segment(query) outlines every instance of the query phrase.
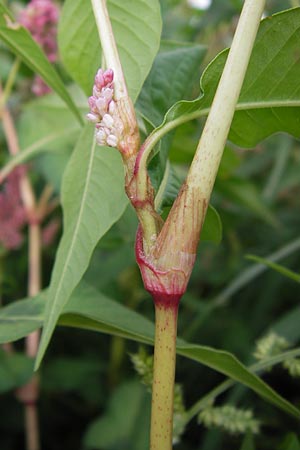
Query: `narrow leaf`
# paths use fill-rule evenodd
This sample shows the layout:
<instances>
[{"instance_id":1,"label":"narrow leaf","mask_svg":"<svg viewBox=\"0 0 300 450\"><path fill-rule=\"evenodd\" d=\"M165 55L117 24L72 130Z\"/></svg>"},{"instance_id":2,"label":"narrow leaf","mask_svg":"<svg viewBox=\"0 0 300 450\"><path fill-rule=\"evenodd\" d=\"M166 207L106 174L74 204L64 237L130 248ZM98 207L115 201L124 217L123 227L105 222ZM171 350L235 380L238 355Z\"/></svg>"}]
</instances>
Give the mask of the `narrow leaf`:
<instances>
[{"instance_id":1,"label":"narrow leaf","mask_svg":"<svg viewBox=\"0 0 300 450\"><path fill-rule=\"evenodd\" d=\"M119 154L112 149L96 147L93 126L88 124L84 129L68 165L63 181L62 192L62 205L64 213L64 232L58 250L52 276L46 304L45 323L37 359L38 366L49 342L59 316L64 306L67 302L73 290L79 282L87 268L93 251L97 243L124 211L127 203L123 187L123 169Z\"/></svg>"},{"instance_id":2,"label":"narrow leaf","mask_svg":"<svg viewBox=\"0 0 300 450\"><path fill-rule=\"evenodd\" d=\"M126 80L131 98L135 101L149 71L159 47L161 28L160 8L158 0L112 0L108 0L108 8ZM87 95L91 95L93 82L96 71L101 65L101 48L90 0L66 0L63 7L61 19L59 25L58 38L59 46L63 61L70 74L81 86Z\"/></svg>"},{"instance_id":3,"label":"narrow leaf","mask_svg":"<svg viewBox=\"0 0 300 450\"><path fill-rule=\"evenodd\" d=\"M300 282L300 274L297 273L279 264L273 262L265 258L260 257L255 255L246 255L246 258L253 261L263 264L272 269L296 282Z\"/></svg>"},{"instance_id":4,"label":"narrow leaf","mask_svg":"<svg viewBox=\"0 0 300 450\"><path fill-rule=\"evenodd\" d=\"M300 411L286 400L285 400L255 374L250 372L235 356L227 352L197 345L187 344L180 344L177 347L177 353L194 360L200 362L213 369L218 371L250 388L263 398L288 413L296 417L300 418Z\"/></svg>"},{"instance_id":5,"label":"narrow leaf","mask_svg":"<svg viewBox=\"0 0 300 450\"><path fill-rule=\"evenodd\" d=\"M15 54L21 58L23 62L35 72L39 74L44 81L61 97L75 115L81 125L83 121L79 112L71 97L65 87L63 82L56 71L53 66L49 61L39 45L34 40L28 30L16 22L8 9L1 3L0 6L0 37Z\"/></svg>"},{"instance_id":6,"label":"narrow leaf","mask_svg":"<svg viewBox=\"0 0 300 450\"><path fill-rule=\"evenodd\" d=\"M64 309L60 320L61 324L114 334L145 343L153 344L154 324L135 312L107 298L91 287L82 282L73 292L70 300ZM300 413L296 408L278 394L274 390L248 369L233 355L228 352L209 347L186 343L178 338L177 345L177 353L188 358L201 363L229 377L236 382L240 382L254 391L266 400L290 414L299 417ZM38 299L17 302L1 310L0 317L0 330L4 329L3 335L11 330L17 322L21 327L23 322L28 331L28 322L32 322L35 318L34 307L38 315L37 322L41 323L41 308L43 301Z\"/></svg>"}]
</instances>

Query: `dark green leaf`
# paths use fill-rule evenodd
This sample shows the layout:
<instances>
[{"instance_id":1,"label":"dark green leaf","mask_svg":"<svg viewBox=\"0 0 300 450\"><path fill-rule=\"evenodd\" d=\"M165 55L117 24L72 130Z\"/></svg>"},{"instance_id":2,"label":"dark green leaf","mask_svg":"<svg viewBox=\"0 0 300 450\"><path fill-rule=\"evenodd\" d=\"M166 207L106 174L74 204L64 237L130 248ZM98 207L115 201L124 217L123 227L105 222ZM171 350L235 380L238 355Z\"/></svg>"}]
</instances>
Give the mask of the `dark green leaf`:
<instances>
[{"instance_id":1,"label":"dark green leaf","mask_svg":"<svg viewBox=\"0 0 300 450\"><path fill-rule=\"evenodd\" d=\"M106 450L120 449L125 450L147 450L149 439L150 402L150 396L143 385L137 381L132 381L124 383L117 388L110 400L107 413L94 421L89 427L84 439L84 443L87 448ZM124 410L120 405L126 406L126 414L124 414Z\"/></svg>"},{"instance_id":2,"label":"dark green leaf","mask_svg":"<svg viewBox=\"0 0 300 450\"><path fill-rule=\"evenodd\" d=\"M272 212L267 204L261 199L261 194L256 186L252 183L237 177L232 177L224 182L220 188L224 194L230 199L231 199L234 205L241 205L244 209L252 212L258 217L270 225L274 227L278 227L279 225L278 220Z\"/></svg>"},{"instance_id":3,"label":"dark green leaf","mask_svg":"<svg viewBox=\"0 0 300 450\"><path fill-rule=\"evenodd\" d=\"M155 59L153 66L148 76L138 99L137 106L138 110L155 126L159 125L163 119L165 112L177 101L183 98L188 98L191 94L192 89L200 71L200 66L206 50L204 46L187 43L182 44L163 41L161 46L160 51Z\"/></svg>"},{"instance_id":4,"label":"dark green leaf","mask_svg":"<svg viewBox=\"0 0 300 450\"><path fill-rule=\"evenodd\" d=\"M296 282L300 282L300 274L297 273L281 265L268 260L268 259L264 258L254 255L246 255L246 258L253 261L263 264L272 269Z\"/></svg>"},{"instance_id":5,"label":"dark green leaf","mask_svg":"<svg viewBox=\"0 0 300 450\"><path fill-rule=\"evenodd\" d=\"M213 242L218 245L222 239L222 223L219 215L215 208L209 205L205 218L202 230L201 231L201 241L208 241Z\"/></svg>"},{"instance_id":6,"label":"dark green leaf","mask_svg":"<svg viewBox=\"0 0 300 450\"><path fill-rule=\"evenodd\" d=\"M247 434L244 439L241 447L240 450L255 450L255 448L253 436L252 434Z\"/></svg>"},{"instance_id":7,"label":"dark green leaf","mask_svg":"<svg viewBox=\"0 0 300 450\"><path fill-rule=\"evenodd\" d=\"M299 87L300 65L299 48L300 30L298 25L300 18L300 8L294 8L267 18L261 23L240 96L230 132L229 139L240 146L251 147L266 137L278 131L284 131L299 138L300 120L300 92ZM178 102L168 111L162 124L156 131L160 131L163 126L168 124L168 130L188 120L198 117L207 115L229 51L225 50L218 55L205 70L200 81L201 94L199 98L191 102L185 101Z\"/></svg>"},{"instance_id":8,"label":"dark green leaf","mask_svg":"<svg viewBox=\"0 0 300 450\"><path fill-rule=\"evenodd\" d=\"M106 298L93 288L81 283L75 290L64 310L60 320L61 324L113 334L146 343L153 343L154 325L142 316L123 306ZM252 373L234 356L227 352L204 346L186 343L179 339L177 343L177 353L181 355L201 363L243 384L253 390L266 400L292 415L299 417L300 413L297 409L273 390L256 375ZM15 322L19 324L19 337L22 337L22 323L28 333L29 324L33 325L34 309L38 312L38 320L41 325L40 310L43 301L38 299L17 302L17 316L14 304L2 309L0 316L1 332L0 337L5 340L17 335L13 329ZM26 310L30 307L30 316Z\"/></svg>"},{"instance_id":9,"label":"dark green leaf","mask_svg":"<svg viewBox=\"0 0 300 450\"><path fill-rule=\"evenodd\" d=\"M131 98L135 101L139 92L150 69L154 58L159 48L161 25L159 2L155 0L150 1L144 0L108 0L108 8L126 80ZM58 40L63 62L71 75L85 91L87 95L91 94L95 73L101 65L101 48L90 0L65 0L59 27Z\"/></svg>"},{"instance_id":10,"label":"dark green leaf","mask_svg":"<svg viewBox=\"0 0 300 450\"><path fill-rule=\"evenodd\" d=\"M11 353L7 353L0 349L0 393L6 392L10 390L15 389L23 385L30 380L33 374L33 360L29 358L24 354L15 352Z\"/></svg>"},{"instance_id":11,"label":"dark green leaf","mask_svg":"<svg viewBox=\"0 0 300 450\"><path fill-rule=\"evenodd\" d=\"M285 438L283 443L280 445L279 450L300 450L300 444L296 434L294 433L289 433Z\"/></svg>"},{"instance_id":12,"label":"dark green leaf","mask_svg":"<svg viewBox=\"0 0 300 450\"><path fill-rule=\"evenodd\" d=\"M77 108L65 87L61 79L51 63L50 63L40 47L33 39L28 31L14 20L9 10L1 3L0 6L0 36L12 51L23 60L25 64L35 72L39 74L43 79L65 102L81 124L83 122L80 114Z\"/></svg>"}]
</instances>

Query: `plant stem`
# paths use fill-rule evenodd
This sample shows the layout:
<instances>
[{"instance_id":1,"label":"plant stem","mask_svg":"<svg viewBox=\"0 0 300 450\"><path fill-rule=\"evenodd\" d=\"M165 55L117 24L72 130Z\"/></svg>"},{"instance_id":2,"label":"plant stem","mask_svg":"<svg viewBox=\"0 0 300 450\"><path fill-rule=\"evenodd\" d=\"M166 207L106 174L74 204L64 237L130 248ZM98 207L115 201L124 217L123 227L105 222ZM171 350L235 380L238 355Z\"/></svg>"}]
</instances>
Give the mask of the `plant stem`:
<instances>
[{"instance_id":1,"label":"plant stem","mask_svg":"<svg viewBox=\"0 0 300 450\"><path fill-rule=\"evenodd\" d=\"M172 298L166 300L165 295L154 299L155 303L155 338L154 365L152 395L151 429L150 438L150 450L172 450L173 415L174 389L175 372L177 321L179 299L172 300Z\"/></svg>"},{"instance_id":2,"label":"plant stem","mask_svg":"<svg viewBox=\"0 0 300 450\"><path fill-rule=\"evenodd\" d=\"M117 48L113 32L107 8L106 0L91 0L92 6L101 43L103 53L106 64L107 67L113 69L114 73L114 87L116 99L119 100L123 97L128 97L128 94L124 76Z\"/></svg>"},{"instance_id":3,"label":"plant stem","mask_svg":"<svg viewBox=\"0 0 300 450\"><path fill-rule=\"evenodd\" d=\"M36 211L36 200L34 192L29 179L25 173L21 176L20 183L20 192L27 216L29 225L29 260L28 283L28 292L30 296L34 296L40 291L41 279L41 250L40 225ZM23 402L25 413L26 446L27 450L40 450L39 437L38 414L36 402L39 394L39 385L36 373L28 383L19 389L17 395L18 399ZM6 138L9 151L11 155L17 155L20 151L18 139L13 119L4 103L1 110L3 122L3 127ZM26 354L30 357L35 357L37 351L39 340L39 332L37 331L28 335L25 342L26 348ZM2 88L0 84L0 97L2 94Z\"/></svg>"},{"instance_id":4,"label":"plant stem","mask_svg":"<svg viewBox=\"0 0 300 450\"><path fill-rule=\"evenodd\" d=\"M191 189L196 186L200 186L204 199L209 200L230 127L251 54L265 4L265 0L245 0L244 4L234 37L222 75L195 155L188 174L187 183Z\"/></svg>"}]
</instances>

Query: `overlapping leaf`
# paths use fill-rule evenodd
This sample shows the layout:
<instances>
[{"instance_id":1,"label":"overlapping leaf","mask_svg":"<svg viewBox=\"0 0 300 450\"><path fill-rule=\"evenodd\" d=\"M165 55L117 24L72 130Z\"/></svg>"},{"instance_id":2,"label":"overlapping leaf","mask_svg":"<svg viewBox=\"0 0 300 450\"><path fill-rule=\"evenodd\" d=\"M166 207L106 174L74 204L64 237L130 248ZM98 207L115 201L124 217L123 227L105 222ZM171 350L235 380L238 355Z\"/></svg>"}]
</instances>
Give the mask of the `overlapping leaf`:
<instances>
[{"instance_id":1,"label":"overlapping leaf","mask_svg":"<svg viewBox=\"0 0 300 450\"><path fill-rule=\"evenodd\" d=\"M149 1L145 0L108 0L109 13L129 91L131 98L135 101L149 71L159 47L161 28L160 9L158 0ZM71 75L79 84L88 95L91 91L95 74L102 63L101 58L101 48L90 0L67 0L64 5L60 22L58 39L60 51L65 65Z\"/></svg>"},{"instance_id":2,"label":"overlapping leaf","mask_svg":"<svg viewBox=\"0 0 300 450\"><path fill-rule=\"evenodd\" d=\"M73 292L69 302L65 306L60 320L61 324L93 330L117 335L140 342L153 344L154 330L154 324L139 314L107 298L93 288L82 282ZM204 346L187 343L179 339L177 343L177 353L188 358L192 359L220 372L236 381L241 383L253 390L268 401L292 415L299 417L300 414L297 409L279 395L257 376L249 371L240 361L231 354L227 352ZM23 300L2 309L0 316L0 342L5 342L14 338L19 338L42 324L41 310L44 303L42 298ZM18 323L18 333L14 325Z\"/></svg>"},{"instance_id":3,"label":"overlapping leaf","mask_svg":"<svg viewBox=\"0 0 300 450\"><path fill-rule=\"evenodd\" d=\"M251 147L266 137L278 131L283 131L299 138L300 133L300 89L299 85L300 69L299 43L300 37L300 8L294 8L267 18L261 23L240 96L229 136L230 140L241 146ZM183 101L178 102L169 109L162 124L159 129L168 123L168 129L193 118L207 115L227 57L227 51L222 51L206 69L201 78L200 82L201 96L193 102Z\"/></svg>"},{"instance_id":4,"label":"overlapping leaf","mask_svg":"<svg viewBox=\"0 0 300 450\"><path fill-rule=\"evenodd\" d=\"M33 39L28 31L21 25L15 22L9 10L1 3L0 6L0 36L12 51L23 60L25 64L29 66L32 70L40 75L43 79L64 101L76 116L80 123L82 123L82 118L77 108L58 74L43 52L41 48Z\"/></svg>"}]
</instances>

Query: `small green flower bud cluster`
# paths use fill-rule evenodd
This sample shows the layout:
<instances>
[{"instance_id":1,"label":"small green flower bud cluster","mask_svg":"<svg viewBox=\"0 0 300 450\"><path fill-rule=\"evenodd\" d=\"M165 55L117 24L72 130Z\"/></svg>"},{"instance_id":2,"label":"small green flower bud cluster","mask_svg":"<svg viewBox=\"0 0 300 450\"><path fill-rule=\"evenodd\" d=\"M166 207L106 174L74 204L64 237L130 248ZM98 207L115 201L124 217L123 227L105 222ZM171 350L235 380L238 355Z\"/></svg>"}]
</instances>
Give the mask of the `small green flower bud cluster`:
<instances>
[{"instance_id":1,"label":"small green flower bud cluster","mask_svg":"<svg viewBox=\"0 0 300 450\"><path fill-rule=\"evenodd\" d=\"M139 375L141 377L142 383L146 385L151 392L151 388L153 381L153 357L152 355L148 355L144 347L140 347L139 352L135 354L131 354L130 357L136 371Z\"/></svg>"},{"instance_id":2,"label":"small green flower bud cluster","mask_svg":"<svg viewBox=\"0 0 300 450\"><path fill-rule=\"evenodd\" d=\"M173 428L173 444L176 444L180 442L180 439L185 430L186 423L185 416L186 413L183 398L182 386L176 383L174 387L174 405ZM153 355L148 355L144 347L140 347L139 352L135 354L131 354L130 357L135 369L140 376L143 382L148 388L150 392L152 388L153 378Z\"/></svg>"},{"instance_id":3,"label":"small green flower bud cluster","mask_svg":"<svg viewBox=\"0 0 300 450\"><path fill-rule=\"evenodd\" d=\"M245 410L237 408L231 405L223 405L225 406L217 407L209 406L202 410L198 416L198 421L208 428L218 427L231 434L243 434L249 432L255 434L259 433L260 424L258 420L253 417L253 412L250 410Z\"/></svg>"},{"instance_id":4,"label":"small green flower bud cluster","mask_svg":"<svg viewBox=\"0 0 300 450\"><path fill-rule=\"evenodd\" d=\"M256 350L254 355L258 360L262 360L279 354L285 351L291 347L290 343L283 337L273 332L272 332L260 339L256 344ZM292 377L300 377L300 358L288 358L282 362L282 367L287 370Z\"/></svg>"},{"instance_id":5,"label":"small green flower bud cluster","mask_svg":"<svg viewBox=\"0 0 300 450\"><path fill-rule=\"evenodd\" d=\"M300 358L288 358L282 364L284 368L288 370L289 374L293 377L300 377Z\"/></svg>"},{"instance_id":6,"label":"small green flower bud cluster","mask_svg":"<svg viewBox=\"0 0 300 450\"><path fill-rule=\"evenodd\" d=\"M285 350L290 346L288 341L283 337L279 335L274 332L270 332L270 333L262 338L256 342L256 349L254 353L254 357L259 360L262 360L267 358L278 354Z\"/></svg>"}]
</instances>

